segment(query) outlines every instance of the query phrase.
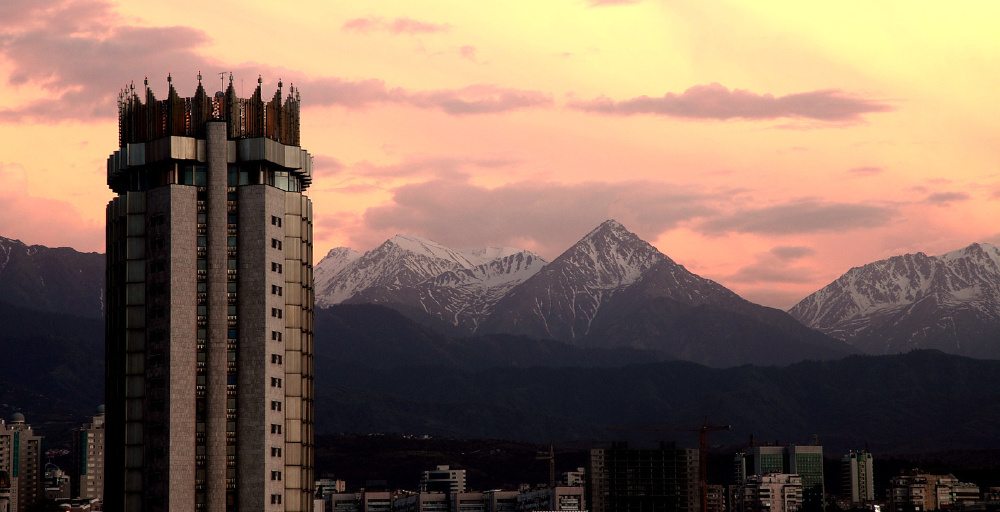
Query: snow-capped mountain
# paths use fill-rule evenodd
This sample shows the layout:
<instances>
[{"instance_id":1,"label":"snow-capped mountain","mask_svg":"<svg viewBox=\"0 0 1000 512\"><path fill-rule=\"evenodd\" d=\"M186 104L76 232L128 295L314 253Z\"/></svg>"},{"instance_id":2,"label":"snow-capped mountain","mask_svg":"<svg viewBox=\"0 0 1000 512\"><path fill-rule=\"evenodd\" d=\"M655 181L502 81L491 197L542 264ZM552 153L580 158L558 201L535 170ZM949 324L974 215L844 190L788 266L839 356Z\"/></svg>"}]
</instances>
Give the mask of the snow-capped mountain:
<instances>
[{"instance_id":1,"label":"snow-capped mountain","mask_svg":"<svg viewBox=\"0 0 1000 512\"><path fill-rule=\"evenodd\" d=\"M494 313L483 327L488 332L502 332L561 340L572 340L585 336L601 307L611 296L635 282L652 266L667 258L652 246L629 231L617 221L608 220L597 227L536 274L514 289L498 303Z\"/></svg>"},{"instance_id":2,"label":"snow-capped mountain","mask_svg":"<svg viewBox=\"0 0 1000 512\"><path fill-rule=\"evenodd\" d=\"M6 302L23 308L99 318L103 315L104 256L96 253L82 253L69 248L53 248L37 245L27 245L18 240L0 237L0 302Z\"/></svg>"},{"instance_id":3,"label":"snow-capped mountain","mask_svg":"<svg viewBox=\"0 0 1000 512\"><path fill-rule=\"evenodd\" d=\"M805 324L873 353L894 353L920 348L934 348L954 353L982 357L1000 357L1000 248L987 244L974 244L936 257L918 253L892 257L852 269L829 285L807 297L788 312Z\"/></svg>"},{"instance_id":4,"label":"snow-capped mountain","mask_svg":"<svg viewBox=\"0 0 1000 512\"><path fill-rule=\"evenodd\" d=\"M456 250L432 241L412 236L397 235L371 251L358 255L348 249L334 249L317 267L317 304L322 307L344 302L386 304L407 313L430 316L438 326L450 326L464 332L474 332L480 321L492 312L493 305L509 290L535 273L547 262L529 251L510 248L496 247L467 250ZM323 283L319 277L319 269L323 269Z\"/></svg>"},{"instance_id":5,"label":"snow-capped mountain","mask_svg":"<svg viewBox=\"0 0 1000 512\"><path fill-rule=\"evenodd\" d=\"M516 287L495 306L493 315L484 323L481 332L518 334L538 338L548 338L598 348L627 348L656 351L670 358L684 359L717 366L751 363L782 364L809 358L821 359L847 355L853 348L802 325L786 313L751 303L719 284L690 272L615 221L607 220L532 277Z\"/></svg>"}]
</instances>

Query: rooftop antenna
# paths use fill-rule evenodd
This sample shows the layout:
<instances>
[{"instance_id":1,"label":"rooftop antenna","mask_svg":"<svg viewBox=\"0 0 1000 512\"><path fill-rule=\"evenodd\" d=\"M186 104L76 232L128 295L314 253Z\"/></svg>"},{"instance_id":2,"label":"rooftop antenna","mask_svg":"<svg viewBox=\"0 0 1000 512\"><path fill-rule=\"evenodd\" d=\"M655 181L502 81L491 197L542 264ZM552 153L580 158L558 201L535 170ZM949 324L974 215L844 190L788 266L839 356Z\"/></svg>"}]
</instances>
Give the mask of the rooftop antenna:
<instances>
[{"instance_id":1,"label":"rooftop antenna","mask_svg":"<svg viewBox=\"0 0 1000 512\"><path fill-rule=\"evenodd\" d=\"M220 76L220 90L225 90L225 79L227 72L231 77L231 72L224 71L217 74Z\"/></svg>"}]
</instances>

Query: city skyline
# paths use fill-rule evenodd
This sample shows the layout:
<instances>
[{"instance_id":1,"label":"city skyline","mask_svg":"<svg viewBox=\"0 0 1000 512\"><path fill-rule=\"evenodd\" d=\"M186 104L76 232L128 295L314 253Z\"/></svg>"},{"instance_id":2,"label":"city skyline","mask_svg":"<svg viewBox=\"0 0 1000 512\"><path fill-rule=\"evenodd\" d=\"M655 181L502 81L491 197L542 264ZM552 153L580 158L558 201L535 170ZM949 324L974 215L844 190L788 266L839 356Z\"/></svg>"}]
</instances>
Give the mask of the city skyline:
<instances>
[{"instance_id":1,"label":"city skyline","mask_svg":"<svg viewBox=\"0 0 1000 512\"><path fill-rule=\"evenodd\" d=\"M997 115L989 94L997 78L988 65L1000 51L989 23L992 5L933 6L842 4L824 9L789 3L779 6L642 1L567 1L510 5L501 11L472 10L460 4L384 2L374 6L307 5L296 9L222 2L200 7L214 16L187 17L195 5L120 4L94 1L6 4L0 11L9 22L0 32L0 134L9 142L0 172L11 186L2 197L0 235L40 244L101 251L103 205L110 197L100 181L115 125L114 92L132 80L138 88L146 75L159 99L165 96L168 71L180 91L193 91L199 70L210 93L223 85L218 72L234 72L236 91L248 95L260 71L267 90L281 79L300 88L304 99L303 142L317 157L316 255L340 244L364 250L397 233L415 234L452 246L511 245L536 251L548 259L606 217L620 220L673 259L756 302L786 307L857 265L903 252L943 253L979 241L999 241L994 223L1000 180L993 151ZM46 140L71 140L60 152L45 151ZM238 12L239 30L215 21ZM298 37L260 37L267 30ZM15 215L44 209L48 215Z\"/></svg>"}]
</instances>

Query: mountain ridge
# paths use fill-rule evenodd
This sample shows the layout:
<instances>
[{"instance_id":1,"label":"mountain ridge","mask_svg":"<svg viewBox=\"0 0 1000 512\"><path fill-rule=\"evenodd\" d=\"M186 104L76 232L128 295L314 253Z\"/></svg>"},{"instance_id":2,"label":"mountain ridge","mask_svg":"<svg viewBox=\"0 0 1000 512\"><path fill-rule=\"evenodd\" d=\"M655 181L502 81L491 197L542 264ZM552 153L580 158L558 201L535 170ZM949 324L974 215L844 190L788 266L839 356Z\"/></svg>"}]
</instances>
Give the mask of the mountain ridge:
<instances>
[{"instance_id":1,"label":"mountain ridge","mask_svg":"<svg viewBox=\"0 0 1000 512\"><path fill-rule=\"evenodd\" d=\"M933 348L975 357L1000 357L1000 278L1000 248L987 243L975 243L938 256L929 256L922 252L894 256L852 268L831 283L803 299L788 311L801 322L871 353L891 353L923 348Z\"/></svg>"}]
</instances>

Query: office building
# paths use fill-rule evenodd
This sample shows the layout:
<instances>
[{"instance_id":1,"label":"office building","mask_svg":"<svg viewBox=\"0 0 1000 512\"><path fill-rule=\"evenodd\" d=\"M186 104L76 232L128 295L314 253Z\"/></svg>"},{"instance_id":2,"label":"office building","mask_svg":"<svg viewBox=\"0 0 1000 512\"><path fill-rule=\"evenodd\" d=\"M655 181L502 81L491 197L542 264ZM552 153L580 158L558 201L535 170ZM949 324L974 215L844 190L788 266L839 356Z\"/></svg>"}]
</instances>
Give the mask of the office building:
<instances>
[{"instance_id":1,"label":"office building","mask_svg":"<svg viewBox=\"0 0 1000 512\"><path fill-rule=\"evenodd\" d=\"M84 424L74 431L74 448L73 452L74 462L72 488L72 497L103 499L104 477L105 409L103 405L98 407L96 414L89 423Z\"/></svg>"},{"instance_id":2,"label":"office building","mask_svg":"<svg viewBox=\"0 0 1000 512\"><path fill-rule=\"evenodd\" d=\"M874 487L873 462L872 455L866 451L852 451L842 457L841 462L841 497L845 502L855 505L873 502L875 498Z\"/></svg>"},{"instance_id":3,"label":"office building","mask_svg":"<svg viewBox=\"0 0 1000 512\"><path fill-rule=\"evenodd\" d=\"M119 148L108 158L107 183L116 196L107 206L107 233L105 510L132 512L191 510L212 512L309 510L313 504L313 346L312 204L303 193L311 183L311 157L299 143L299 96L293 87L284 99L280 82L272 99L262 98L260 78L251 98L237 97L231 76L227 90L207 95L200 78L194 97L180 97L170 82L166 99L157 100L147 85L141 96L130 86L119 97Z\"/></svg>"},{"instance_id":4,"label":"office building","mask_svg":"<svg viewBox=\"0 0 1000 512\"><path fill-rule=\"evenodd\" d=\"M825 487L822 445L795 445L775 446L755 446L737 454L735 458L735 476L738 484L753 476L763 476L771 473L788 474L796 474L800 476L803 493L803 510L822 510L824 506Z\"/></svg>"},{"instance_id":5,"label":"office building","mask_svg":"<svg viewBox=\"0 0 1000 512\"><path fill-rule=\"evenodd\" d=\"M700 509L700 501L698 480L699 464L698 450L680 449L671 444L661 444L659 448L631 449L624 443L616 443L608 448L595 448L591 450L587 473L588 477L587 502L594 512L693 512Z\"/></svg>"},{"instance_id":6,"label":"office building","mask_svg":"<svg viewBox=\"0 0 1000 512\"><path fill-rule=\"evenodd\" d=\"M466 491L466 471L463 469L454 469L447 465L438 465L434 470L424 471L421 476L420 483L420 492L447 492L458 493Z\"/></svg>"},{"instance_id":7,"label":"office building","mask_svg":"<svg viewBox=\"0 0 1000 512\"><path fill-rule=\"evenodd\" d=\"M37 435L27 423L23 414L15 412L7 423L0 419L0 507L4 506L4 484L6 484L7 504L8 512L24 512L41 500L43 491L43 469L41 463L41 446L42 436Z\"/></svg>"}]
</instances>

